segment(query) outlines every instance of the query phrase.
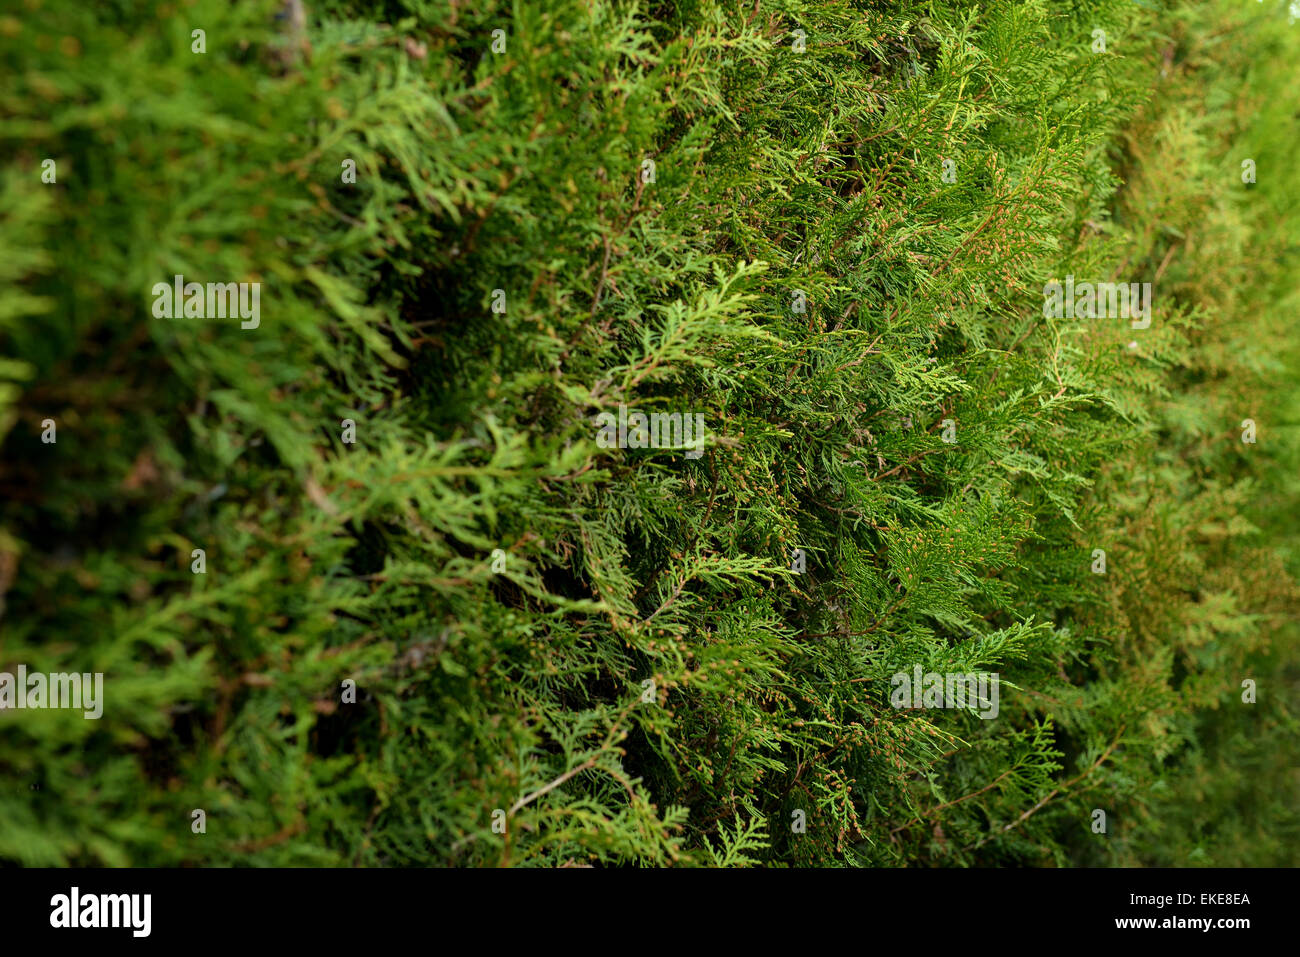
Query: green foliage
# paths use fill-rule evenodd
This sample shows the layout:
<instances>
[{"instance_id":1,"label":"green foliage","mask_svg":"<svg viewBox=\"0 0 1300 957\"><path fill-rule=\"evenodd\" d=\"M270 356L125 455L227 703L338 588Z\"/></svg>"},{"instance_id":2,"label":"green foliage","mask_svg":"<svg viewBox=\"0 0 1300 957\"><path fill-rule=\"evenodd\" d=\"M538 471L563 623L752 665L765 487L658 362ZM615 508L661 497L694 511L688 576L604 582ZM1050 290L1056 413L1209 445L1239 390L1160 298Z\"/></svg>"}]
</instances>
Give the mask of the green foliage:
<instances>
[{"instance_id":1,"label":"green foliage","mask_svg":"<svg viewBox=\"0 0 1300 957\"><path fill-rule=\"evenodd\" d=\"M32 865L870 865L1295 863L1295 631L1300 407L1286 385L1300 359L1290 342L1299 218L1289 172L1298 35L1283 5L997 2L547 3L367 2L292 3L80 4L46 1L0 17L0 198L0 599L0 670L105 672L105 718L42 710L0 717L0 858ZM178 273L195 282L261 282L261 324L153 317L150 288ZM1153 322L1044 316L1043 284L1062 278L1154 283ZM891 675L923 671L1001 674L1000 714L891 707ZM596 417L619 410L702 415L709 432L701 457L676 448L603 448ZM1240 703L1245 677L1259 681L1259 703ZM1240 442L1242 419L1259 422L1260 442ZM207 810L207 834L190 832L192 808ZM1092 809L1107 810L1108 834L1091 833ZM1258 161L1258 184L1241 182L1244 157Z\"/></svg>"}]
</instances>

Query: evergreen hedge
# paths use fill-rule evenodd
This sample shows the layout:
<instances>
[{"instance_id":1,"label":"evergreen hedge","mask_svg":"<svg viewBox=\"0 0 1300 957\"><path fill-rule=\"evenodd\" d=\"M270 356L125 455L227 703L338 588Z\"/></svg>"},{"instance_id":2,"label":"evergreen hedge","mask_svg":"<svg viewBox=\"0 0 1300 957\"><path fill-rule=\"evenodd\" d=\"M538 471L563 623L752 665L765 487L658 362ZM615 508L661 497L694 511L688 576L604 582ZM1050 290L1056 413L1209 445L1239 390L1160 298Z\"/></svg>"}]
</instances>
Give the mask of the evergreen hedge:
<instances>
[{"instance_id":1,"label":"evergreen hedge","mask_svg":"<svg viewBox=\"0 0 1300 957\"><path fill-rule=\"evenodd\" d=\"M1295 863L1300 787L1296 757L1297 466L1296 195L1291 174L1299 40L1286 3L984 2L425 2L28 2L0 16L0 435L0 670L104 672L104 719L56 710L0 713L0 860L32 865L870 865ZM1153 283L1152 323L1045 316L1043 287L1063 278ZM188 281L261 283L261 323L154 316L151 289L180 273ZM1001 674L1000 713L892 707L891 675L922 671ZM605 447L598 422L620 411L703 416L701 450Z\"/></svg>"}]
</instances>

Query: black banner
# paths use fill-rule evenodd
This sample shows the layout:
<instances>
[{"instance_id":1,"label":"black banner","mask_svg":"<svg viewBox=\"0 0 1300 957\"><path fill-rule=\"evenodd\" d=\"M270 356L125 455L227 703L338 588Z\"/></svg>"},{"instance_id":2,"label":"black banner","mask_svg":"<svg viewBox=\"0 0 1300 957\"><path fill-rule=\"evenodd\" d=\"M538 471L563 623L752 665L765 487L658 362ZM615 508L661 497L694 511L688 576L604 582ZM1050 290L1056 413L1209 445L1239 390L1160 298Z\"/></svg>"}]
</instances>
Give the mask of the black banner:
<instances>
[{"instance_id":1,"label":"black banner","mask_svg":"<svg viewBox=\"0 0 1300 957\"><path fill-rule=\"evenodd\" d=\"M1126 940L1182 948L1197 941L1230 948L1262 932L1272 938L1289 931L1282 903L1291 875L1271 870L833 870L675 871L569 869L565 871L319 870L34 870L0 869L0 911L7 943L94 939L128 945L278 943L339 945L444 935L452 925L495 946L518 939L536 946L545 939L632 944L637 939L743 941L761 926L753 917L761 908L766 935L776 913L786 913L794 934L816 931L912 942L917 948L1007 939L1006 934L1044 933L1044 940Z\"/></svg>"}]
</instances>

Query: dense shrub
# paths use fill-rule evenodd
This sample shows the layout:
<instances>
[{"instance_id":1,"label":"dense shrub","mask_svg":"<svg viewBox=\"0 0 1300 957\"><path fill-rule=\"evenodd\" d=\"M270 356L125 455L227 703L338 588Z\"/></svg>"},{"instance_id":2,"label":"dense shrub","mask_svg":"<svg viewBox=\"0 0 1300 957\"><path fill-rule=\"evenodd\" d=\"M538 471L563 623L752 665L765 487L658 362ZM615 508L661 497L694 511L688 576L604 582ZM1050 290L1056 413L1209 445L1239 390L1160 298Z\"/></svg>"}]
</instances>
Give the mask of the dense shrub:
<instances>
[{"instance_id":1,"label":"dense shrub","mask_svg":"<svg viewBox=\"0 0 1300 957\"><path fill-rule=\"evenodd\" d=\"M1283 4L990 3L423 3L31 3L1 18L0 365L4 501L0 509L0 670L105 672L104 719L51 710L0 715L0 858L30 864L918 864L1295 863L1295 500L1295 204L1289 173L1298 37ZM178 274L197 282L261 282L261 323L153 316L151 288ZM891 707L891 675L997 671L1003 680L999 715ZM1153 283L1152 322L1045 316L1043 286L1065 278ZM704 450L601 447L596 417L619 410L702 415ZM1258 703L1242 704L1243 679L1258 681Z\"/></svg>"}]
</instances>

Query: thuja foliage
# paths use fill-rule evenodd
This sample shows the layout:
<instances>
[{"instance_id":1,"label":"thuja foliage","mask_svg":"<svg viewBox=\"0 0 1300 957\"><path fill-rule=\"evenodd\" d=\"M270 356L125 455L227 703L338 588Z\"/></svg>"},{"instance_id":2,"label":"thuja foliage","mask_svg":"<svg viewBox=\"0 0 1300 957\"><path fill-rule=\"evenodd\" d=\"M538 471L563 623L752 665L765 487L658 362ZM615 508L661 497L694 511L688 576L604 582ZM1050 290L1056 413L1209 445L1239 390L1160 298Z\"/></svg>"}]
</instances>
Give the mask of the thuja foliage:
<instances>
[{"instance_id":1,"label":"thuja foliage","mask_svg":"<svg viewBox=\"0 0 1300 957\"><path fill-rule=\"evenodd\" d=\"M303 2L88 4L31 0L0 17L1 274L0 671L104 672L104 718L57 710L0 713L0 859L28 864L465 865L869 865L1295 863L1296 531L1295 269L1294 124L1298 35L1284 4L958 3ZM150 289L179 273L188 281L261 283L261 322L154 317ZM1002 675L998 715L891 706L891 675L921 671ZM1043 286L1065 279L1153 283L1151 322L1045 316ZM703 453L599 444L597 416L619 410L704 417Z\"/></svg>"}]
</instances>

